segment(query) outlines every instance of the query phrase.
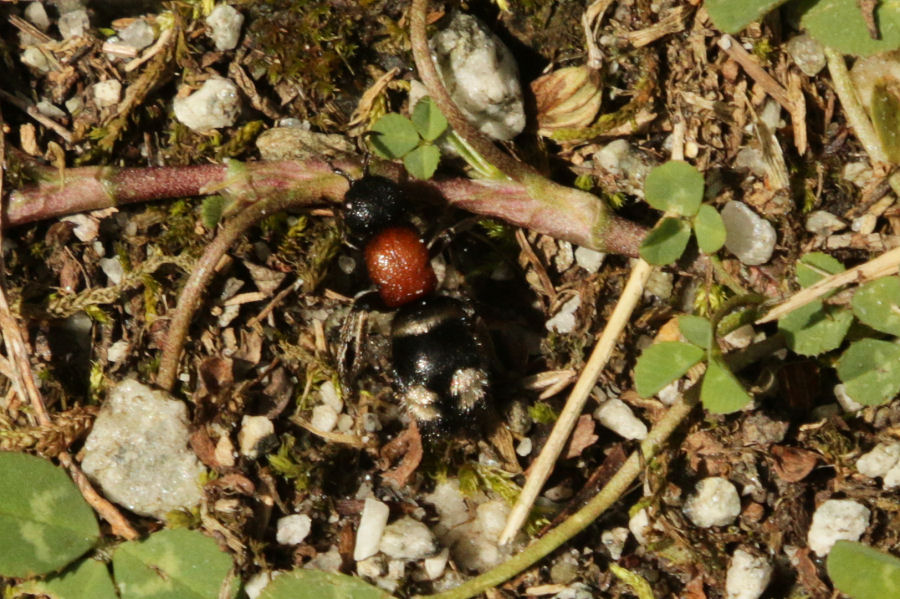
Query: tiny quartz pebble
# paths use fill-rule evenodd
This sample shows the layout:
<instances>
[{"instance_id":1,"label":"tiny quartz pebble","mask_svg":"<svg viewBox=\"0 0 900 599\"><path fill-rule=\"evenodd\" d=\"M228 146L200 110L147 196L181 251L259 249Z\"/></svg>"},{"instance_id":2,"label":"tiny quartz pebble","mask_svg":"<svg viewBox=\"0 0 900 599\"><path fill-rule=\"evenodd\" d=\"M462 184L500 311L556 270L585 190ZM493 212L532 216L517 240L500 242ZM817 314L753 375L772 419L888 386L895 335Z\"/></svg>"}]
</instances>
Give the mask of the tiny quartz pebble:
<instances>
[{"instance_id":1,"label":"tiny quartz pebble","mask_svg":"<svg viewBox=\"0 0 900 599\"><path fill-rule=\"evenodd\" d=\"M418 560L435 554L438 548L434 535L426 525L408 516L395 521L386 527L380 541L379 548L387 556L397 559Z\"/></svg>"},{"instance_id":2,"label":"tiny quartz pebble","mask_svg":"<svg viewBox=\"0 0 900 599\"><path fill-rule=\"evenodd\" d=\"M818 556L823 557L828 554L836 541L841 540L857 541L868 527L870 512L866 507L853 500L843 500L831 499L826 501L816 509L810 527L807 540L810 549L815 552Z\"/></svg>"},{"instance_id":3,"label":"tiny quartz pebble","mask_svg":"<svg viewBox=\"0 0 900 599\"><path fill-rule=\"evenodd\" d=\"M773 253L777 236L774 227L767 221L759 216L748 206L742 202L734 201L729 201L722 210L721 214L726 230L726 248L742 262L747 265L758 265L766 263Z\"/></svg>"},{"instance_id":4,"label":"tiny quartz pebble","mask_svg":"<svg viewBox=\"0 0 900 599\"><path fill-rule=\"evenodd\" d=\"M696 484L695 491L684 504L683 511L688 518L698 527L705 528L716 526L725 526L732 523L740 513L741 505L740 498L734 485L728 480L722 477L707 477Z\"/></svg>"},{"instance_id":5,"label":"tiny quartz pebble","mask_svg":"<svg viewBox=\"0 0 900 599\"><path fill-rule=\"evenodd\" d=\"M176 97L173 102L174 116L183 124L195 131L204 131L233 125L238 115L240 103L237 87L234 83L227 79L219 77L214 77L207 80L200 89L186 97Z\"/></svg>"},{"instance_id":6,"label":"tiny quartz pebble","mask_svg":"<svg viewBox=\"0 0 900 599\"><path fill-rule=\"evenodd\" d=\"M593 416L605 427L627 439L643 440L648 434L647 426L634 415L630 407L619 399L613 398L604 402L595 410Z\"/></svg>"},{"instance_id":7,"label":"tiny quartz pebble","mask_svg":"<svg viewBox=\"0 0 900 599\"><path fill-rule=\"evenodd\" d=\"M857 462L857 470L861 473L872 478L880 477L884 479L884 488L888 489L900 485L900 443L880 443L874 449L860 457Z\"/></svg>"},{"instance_id":8,"label":"tiny quartz pebble","mask_svg":"<svg viewBox=\"0 0 900 599\"><path fill-rule=\"evenodd\" d=\"M358 527L354 551L354 560L359 561L375 555L378 550L380 541L388 520L389 512L388 506L374 498L366 498Z\"/></svg>"},{"instance_id":9,"label":"tiny quartz pebble","mask_svg":"<svg viewBox=\"0 0 900 599\"><path fill-rule=\"evenodd\" d=\"M280 518L277 522L277 526L276 539L278 543L288 545L295 545L299 544L306 538L310 531L311 527L311 520L309 516L304 514L294 514Z\"/></svg>"},{"instance_id":10,"label":"tiny quartz pebble","mask_svg":"<svg viewBox=\"0 0 900 599\"><path fill-rule=\"evenodd\" d=\"M736 549L733 555L726 576L726 599L756 599L760 597L770 582L773 568L770 562L765 558L755 556L741 549Z\"/></svg>"}]
</instances>

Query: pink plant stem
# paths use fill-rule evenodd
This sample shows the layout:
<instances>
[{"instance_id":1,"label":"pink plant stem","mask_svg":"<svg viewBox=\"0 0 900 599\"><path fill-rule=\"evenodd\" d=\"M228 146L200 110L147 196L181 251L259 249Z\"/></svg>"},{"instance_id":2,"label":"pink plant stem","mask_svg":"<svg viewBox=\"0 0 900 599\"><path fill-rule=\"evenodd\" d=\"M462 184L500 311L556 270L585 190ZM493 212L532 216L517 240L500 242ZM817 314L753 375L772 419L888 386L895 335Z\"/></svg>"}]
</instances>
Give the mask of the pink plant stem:
<instances>
[{"instance_id":1,"label":"pink plant stem","mask_svg":"<svg viewBox=\"0 0 900 599\"><path fill-rule=\"evenodd\" d=\"M248 205L268 196L282 194L307 196L316 189L324 189L321 200L334 203L341 201L347 180L333 171L335 166L358 176L361 171L358 163L344 162L333 165L322 161L255 162L177 167L140 168L90 167L68 169L63 172L61 181L57 170L45 169L42 182L12 192L7 204L4 224L10 227L80 212L146 201L220 193L233 201L229 214L235 214ZM642 227L608 214L602 202L591 194L577 193L560 197L536 199L533 189L514 181L479 181L461 177L425 183L438 191L451 204L473 213L500 218L510 223L593 249L633 256L646 232Z\"/></svg>"}]
</instances>

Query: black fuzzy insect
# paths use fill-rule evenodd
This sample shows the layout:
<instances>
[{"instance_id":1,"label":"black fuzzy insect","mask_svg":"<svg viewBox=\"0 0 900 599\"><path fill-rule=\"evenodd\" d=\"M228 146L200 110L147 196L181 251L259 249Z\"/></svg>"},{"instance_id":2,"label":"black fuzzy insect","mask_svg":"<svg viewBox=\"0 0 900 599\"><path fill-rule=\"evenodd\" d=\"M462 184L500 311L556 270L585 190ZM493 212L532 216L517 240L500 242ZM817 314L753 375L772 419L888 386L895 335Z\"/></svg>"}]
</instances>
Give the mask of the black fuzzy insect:
<instances>
[{"instance_id":1,"label":"black fuzzy insect","mask_svg":"<svg viewBox=\"0 0 900 599\"><path fill-rule=\"evenodd\" d=\"M413 302L399 309L392 322L392 355L395 385L401 398L410 414L426 433L434 433L470 422L474 416L483 410L490 391L490 376L487 355L484 344L474 325L472 311L460 301L446 296L435 296Z\"/></svg>"},{"instance_id":2,"label":"black fuzzy insect","mask_svg":"<svg viewBox=\"0 0 900 599\"><path fill-rule=\"evenodd\" d=\"M344 224L351 237L357 242L364 242L382 230L388 227L406 224L407 205L400 187L392 180L376 175L367 175L352 183L345 196Z\"/></svg>"}]
</instances>

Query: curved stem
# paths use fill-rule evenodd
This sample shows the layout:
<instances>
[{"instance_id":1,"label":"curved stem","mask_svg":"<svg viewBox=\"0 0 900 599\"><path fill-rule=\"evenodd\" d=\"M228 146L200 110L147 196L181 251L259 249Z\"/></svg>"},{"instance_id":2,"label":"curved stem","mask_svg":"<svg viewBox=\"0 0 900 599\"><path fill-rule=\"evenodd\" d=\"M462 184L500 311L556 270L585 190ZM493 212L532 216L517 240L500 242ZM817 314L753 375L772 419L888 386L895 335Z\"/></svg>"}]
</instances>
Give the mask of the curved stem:
<instances>
[{"instance_id":1,"label":"curved stem","mask_svg":"<svg viewBox=\"0 0 900 599\"><path fill-rule=\"evenodd\" d=\"M414 60L419 74L431 97L448 121L453 130L478 153L507 176L518 181L529 175L538 174L531 167L516 160L499 149L477 129L473 126L451 98L444 85L432 59L426 33L426 23L428 0L413 0L409 13L411 46Z\"/></svg>"},{"instance_id":2,"label":"curved stem","mask_svg":"<svg viewBox=\"0 0 900 599\"><path fill-rule=\"evenodd\" d=\"M259 201L243 209L225 225L198 261L182 291L172 317L164 343L156 381L156 385L170 392L175 384L180 356L193 316L200 304L205 290L215 274L215 267L231 245L249 228L271 214L292 208L307 206L320 201L322 197L330 197L334 192L330 181L325 187L311 183L302 194L279 194ZM345 180L344 191L347 185Z\"/></svg>"},{"instance_id":3,"label":"curved stem","mask_svg":"<svg viewBox=\"0 0 900 599\"><path fill-rule=\"evenodd\" d=\"M518 574L565 543L587 527L622 496L640 473L643 463L656 455L666 440L686 418L698 402L699 390L697 385L676 402L653 428L638 450L633 453L601 491L580 510L515 556L495 568L448 591L421 597L419 599L467 599L494 587Z\"/></svg>"}]
</instances>

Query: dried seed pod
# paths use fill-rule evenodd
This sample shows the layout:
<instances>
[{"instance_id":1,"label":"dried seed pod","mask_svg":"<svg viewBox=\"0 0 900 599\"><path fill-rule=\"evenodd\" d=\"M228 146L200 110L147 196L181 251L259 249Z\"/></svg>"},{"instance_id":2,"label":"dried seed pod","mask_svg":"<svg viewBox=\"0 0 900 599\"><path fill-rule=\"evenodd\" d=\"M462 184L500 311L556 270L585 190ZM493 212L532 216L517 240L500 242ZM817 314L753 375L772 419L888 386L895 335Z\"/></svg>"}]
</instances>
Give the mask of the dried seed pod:
<instances>
[{"instance_id":1,"label":"dried seed pod","mask_svg":"<svg viewBox=\"0 0 900 599\"><path fill-rule=\"evenodd\" d=\"M602 82L599 72L584 66L575 66L559 69L542 76L531 83L531 87L536 99L540 135L550 136L554 130L565 128L579 128L586 127L592 123L600 109L602 94L601 86Z\"/></svg>"}]
</instances>

